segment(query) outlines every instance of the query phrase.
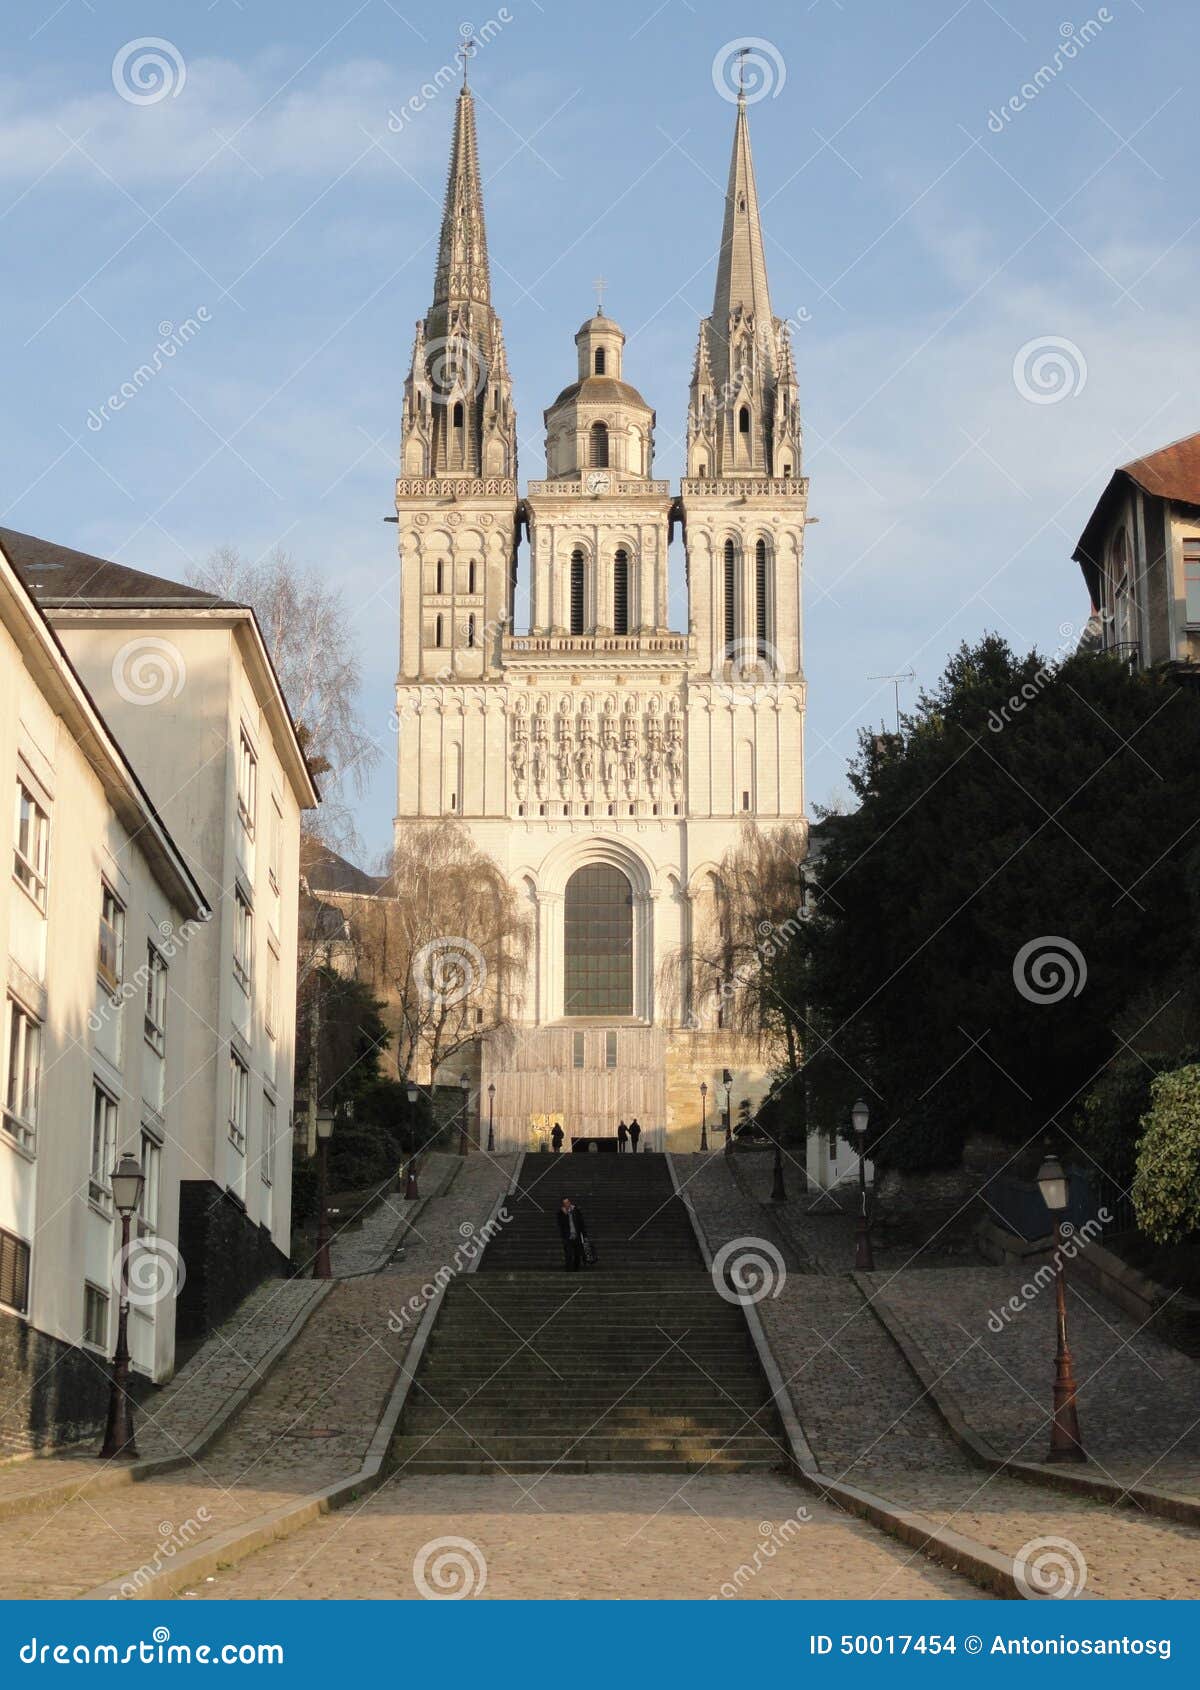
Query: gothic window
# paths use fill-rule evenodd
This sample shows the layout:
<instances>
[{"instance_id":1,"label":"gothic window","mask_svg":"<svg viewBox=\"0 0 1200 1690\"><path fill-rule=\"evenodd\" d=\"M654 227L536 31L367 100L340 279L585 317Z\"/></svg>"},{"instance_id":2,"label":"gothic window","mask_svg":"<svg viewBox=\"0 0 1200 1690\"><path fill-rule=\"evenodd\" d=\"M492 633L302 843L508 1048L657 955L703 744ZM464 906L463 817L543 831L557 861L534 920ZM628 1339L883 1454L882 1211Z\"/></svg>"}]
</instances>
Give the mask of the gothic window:
<instances>
[{"instance_id":1,"label":"gothic window","mask_svg":"<svg viewBox=\"0 0 1200 1690\"><path fill-rule=\"evenodd\" d=\"M739 409L738 422L738 432L743 435L748 435L750 431L750 413L748 407L743 406Z\"/></svg>"},{"instance_id":2,"label":"gothic window","mask_svg":"<svg viewBox=\"0 0 1200 1690\"><path fill-rule=\"evenodd\" d=\"M596 422L591 426L589 444L589 467L609 467L609 443L607 426L601 422Z\"/></svg>"},{"instance_id":3,"label":"gothic window","mask_svg":"<svg viewBox=\"0 0 1200 1690\"><path fill-rule=\"evenodd\" d=\"M464 426L464 408L461 401L455 403L453 409L453 427L461 430Z\"/></svg>"},{"instance_id":4,"label":"gothic window","mask_svg":"<svg viewBox=\"0 0 1200 1690\"><path fill-rule=\"evenodd\" d=\"M629 596L629 567L627 551L620 549L615 553L613 575L614 583L613 632L618 635L627 635L629 630L628 600Z\"/></svg>"},{"instance_id":5,"label":"gothic window","mask_svg":"<svg viewBox=\"0 0 1200 1690\"><path fill-rule=\"evenodd\" d=\"M755 601L757 657L764 661L768 655L768 620L767 597L768 587L766 542L761 539L756 542L755 555Z\"/></svg>"},{"instance_id":6,"label":"gothic window","mask_svg":"<svg viewBox=\"0 0 1200 1690\"><path fill-rule=\"evenodd\" d=\"M594 362L595 365L594 372L597 376L601 376L606 373L605 369L606 361L604 349L597 349Z\"/></svg>"},{"instance_id":7,"label":"gothic window","mask_svg":"<svg viewBox=\"0 0 1200 1690\"><path fill-rule=\"evenodd\" d=\"M570 631L572 635L582 635L584 631L584 559L582 551L577 549L572 553L570 563Z\"/></svg>"},{"instance_id":8,"label":"gothic window","mask_svg":"<svg viewBox=\"0 0 1200 1690\"><path fill-rule=\"evenodd\" d=\"M444 621L443 616L439 613L435 619L435 638L434 642L436 647L442 647L444 643Z\"/></svg>"},{"instance_id":9,"label":"gothic window","mask_svg":"<svg viewBox=\"0 0 1200 1690\"><path fill-rule=\"evenodd\" d=\"M567 883L564 904L564 1012L565 1016L628 1015L633 1013L632 894L628 878L612 864L589 864L576 871Z\"/></svg>"},{"instance_id":10,"label":"gothic window","mask_svg":"<svg viewBox=\"0 0 1200 1690\"><path fill-rule=\"evenodd\" d=\"M698 466L697 473L699 479L707 479L707 467L705 462L701 461Z\"/></svg>"},{"instance_id":11,"label":"gothic window","mask_svg":"<svg viewBox=\"0 0 1200 1690\"><path fill-rule=\"evenodd\" d=\"M785 462L782 467L783 478L790 479L792 475L792 467L790 462Z\"/></svg>"},{"instance_id":12,"label":"gothic window","mask_svg":"<svg viewBox=\"0 0 1200 1690\"><path fill-rule=\"evenodd\" d=\"M723 565L723 611L725 656L732 657L736 638L736 558L734 542L730 539L725 542Z\"/></svg>"},{"instance_id":13,"label":"gothic window","mask_svg":"<svg viewBox=\"0 0 1200 1690\"><path fill-rule=\"evenodd\" d=\"M476 647L476 618L474 614L470 614L467 619L467 637L466 641L468 649Z\"/></svg>"}]
</instances>

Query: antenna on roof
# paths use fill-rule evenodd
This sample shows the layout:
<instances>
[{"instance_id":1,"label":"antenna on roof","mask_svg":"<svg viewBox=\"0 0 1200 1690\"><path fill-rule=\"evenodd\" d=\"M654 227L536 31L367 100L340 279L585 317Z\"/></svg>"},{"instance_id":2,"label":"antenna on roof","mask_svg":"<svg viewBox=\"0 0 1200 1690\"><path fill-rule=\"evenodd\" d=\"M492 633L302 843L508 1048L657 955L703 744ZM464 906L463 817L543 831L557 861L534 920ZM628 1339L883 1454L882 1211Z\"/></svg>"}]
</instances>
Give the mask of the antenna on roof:
<instances>
[{"instance_id":1,"label":"antenna on roof","mask_svg":"<svg viewBox=\"0 0 1200 1690\"><path fill-rule=\"evenodd\" d=\"M896 733L900 734L900 719L899 688L901 683L910 683L915 681L915 672L910 665L905 671L895 674L869 675L867 679L889 682L894 686L896 725Z\"/></svg>"}]
</instances>

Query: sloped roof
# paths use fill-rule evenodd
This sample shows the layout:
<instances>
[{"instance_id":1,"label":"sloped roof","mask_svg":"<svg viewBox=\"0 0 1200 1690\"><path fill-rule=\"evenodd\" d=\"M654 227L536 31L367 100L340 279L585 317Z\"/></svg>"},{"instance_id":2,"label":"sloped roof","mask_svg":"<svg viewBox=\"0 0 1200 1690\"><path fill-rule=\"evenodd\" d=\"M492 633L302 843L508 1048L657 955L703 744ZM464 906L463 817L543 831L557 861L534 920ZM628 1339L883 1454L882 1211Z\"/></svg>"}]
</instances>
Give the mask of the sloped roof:
<instances>
[{"instance_id":1,"label":"sloped roof","mask_svg":"<svg viewBox=\"0 0 1200 1690\"><path fill-rule=\"evenodd\" d=\"M0 528L0 544L37 603L61 608L69 604L85 609L134 604L148 607L241 608L234 601L20 532Z\"/></svg>"},{"instance_id":2,"label":"sloped roof","mask_svg":"<svg viewBox=\"0 0 1200 1690\"><path fill-rule=\"evenodd\" d=\"M1081 566L1093 605L1099 602L1103 550L1113 504L1132 484L1152 496L1173 503L1200 507L1200 433L1196 433L1119 467L1114 472L1090 516L1072 556Z\"/></svg>"},{"instance_id":3,"label":"sloped roof","mask_svg":"<svg viewBox=\"0 0 1200 1690\"><path fill-rule=\"evenodd\" d=\"M349 893L369 896L377 893L383 884L385 877L371 876L325 845L315 842L306 848L303 872L311 893Z\"/></svg>"},{"instance_id":4,"label":"sloped roof","mask_svg":"<svg viewBox=\"0 0 1200 1690\"><path fill-rule=\"evenodd\" d=\"M572 399L577 399L585 403L632 405L648 411L652 409L636 388L616 377L591 375L573 383L562 390L549 408L547 414Z\"/></svg>"}]
</instances>

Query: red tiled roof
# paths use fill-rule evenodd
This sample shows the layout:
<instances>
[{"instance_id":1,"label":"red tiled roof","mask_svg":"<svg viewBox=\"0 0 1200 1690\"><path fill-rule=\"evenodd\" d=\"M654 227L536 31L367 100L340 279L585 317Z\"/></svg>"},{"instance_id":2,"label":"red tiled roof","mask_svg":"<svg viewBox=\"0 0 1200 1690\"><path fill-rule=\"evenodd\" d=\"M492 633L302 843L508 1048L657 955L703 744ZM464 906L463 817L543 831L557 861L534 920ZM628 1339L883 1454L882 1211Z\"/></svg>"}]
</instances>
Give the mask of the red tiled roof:
<instances>
[{"instance_id":1,"label":"red tiled roof","mask_svg":"<svg viewBox=\"0 0 1200 1690\"><path fill-rule=\"evenodd\" d=\"M1176 502L1200 506L1200 433L1196 433L1122 466L1123 473L1152 495Z\"/></svg>"}]
</instances>

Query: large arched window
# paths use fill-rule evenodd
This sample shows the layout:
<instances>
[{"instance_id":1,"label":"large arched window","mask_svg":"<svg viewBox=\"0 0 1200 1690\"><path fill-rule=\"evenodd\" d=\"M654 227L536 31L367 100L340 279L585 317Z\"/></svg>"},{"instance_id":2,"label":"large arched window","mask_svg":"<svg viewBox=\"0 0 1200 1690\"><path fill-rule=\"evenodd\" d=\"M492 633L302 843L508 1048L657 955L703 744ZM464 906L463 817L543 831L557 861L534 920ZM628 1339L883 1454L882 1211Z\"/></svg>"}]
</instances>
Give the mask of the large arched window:
<instances>
[{"instance_id":1,"label":"large arched window","mask_svg":"<svg viewBox=\"0 0 1200 1690\"><path fill-rule=\"evenodd\" d=\"M577 549L571 553L570 568L570 631L572 635L582 635L584 631L585 599L584 590L584 556L581 550Z\"/></svg>"},{"instance_id":2,"label":"large arched window","mask_svg":"<svg viewBox=\"0 0 1200 1690\"><path fill-rule=\"evenodd\" d=\"M564 1015L570 1017L633 1014L632 892L629 880L620 869L606 863L593 863L578 869L567 882L564 904Z\"/></svg>"},{"instance_id":3,"label":"large arched window","mask_svg":"<svg viewBox=\"0 0 1200 1690\"><path fill-rule=\"evenodd\" d=\"M757 655L760 660L766 660L768 656L768 583L766 542L759 538L755 548L755 587L756 635Z\"/></svg>"},{"instance_id":4,"label":"large arched window","mask_svg":"<svg viewBox=\"0 0 1200 1690\"><path fill-rule=\"evenodd\" d=\"M628 606L629 602L629 565L627 552L623 549L618 549L614 555L613 588L614 601L613 608L613 632L618 635L627 635L629 630Z\"/></svg>"},{"instance_id":5,"label":"large arched window","mask_svg":"<svg viewBox=\"0 0 1200 1690\"><path fill-rule=\"evenodd\" d=\"M733 657L736 638L736 554L733 540L729 539L725 542L723 558L723 614L725 659Z\"/></svg>"},{"instance_id":6,"label":"large arched window","mask_svg":"<svg viewBox=\"0 0 1200 1690\"><path fill-rule=\"evenodd\" d=\"M589 441L589 463L591 467L609 467L609 442L607 426L601 422L596 422L591 426Z\"/></svg>"}]
</instances>

